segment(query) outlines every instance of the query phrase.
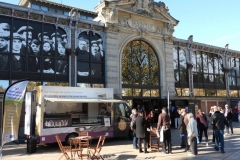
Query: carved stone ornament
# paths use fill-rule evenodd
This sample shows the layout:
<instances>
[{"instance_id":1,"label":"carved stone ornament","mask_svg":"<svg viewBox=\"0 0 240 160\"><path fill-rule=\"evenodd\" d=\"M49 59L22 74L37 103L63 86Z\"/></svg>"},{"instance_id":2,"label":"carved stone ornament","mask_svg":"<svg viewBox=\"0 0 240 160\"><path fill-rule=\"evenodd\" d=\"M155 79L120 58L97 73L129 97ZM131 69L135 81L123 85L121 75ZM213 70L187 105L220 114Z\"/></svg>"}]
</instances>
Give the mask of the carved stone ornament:
<instances>
[{"instance_id":1,"label":"carved stone ornament","mask_svg":"<svg viewBox=\"0 0 240 160\"><path fill-rule=\"evenodd\" d=\"M157 27L151 24L149 24L139 21L131 19L129 19L128 18L127 23L131 28L142 29L143 29L150 32L155 32L157 29Z\"/></svg>"},{"instance_id":2,"label":"carved stone ornament","mask_svg":"<svg viewBox=\"0 0 240 160\"><path fill-rule=\"evenodd\" d=\"M164 35L164 41L168 43L173 43L174 40L173 36L169 35Z\"/></svg>"},{"instance_id":3,"label":"carved stone ornament","mask_svg":"<svg viewBox=\"0 0 240 160\"><path fill-rule=\"evenodd\" d=\"M119 30L119 29L118 25L114 24L108 24L107 26L107 30L106 28L107 32L118 32Z\"/></svg>"}]
</instances>

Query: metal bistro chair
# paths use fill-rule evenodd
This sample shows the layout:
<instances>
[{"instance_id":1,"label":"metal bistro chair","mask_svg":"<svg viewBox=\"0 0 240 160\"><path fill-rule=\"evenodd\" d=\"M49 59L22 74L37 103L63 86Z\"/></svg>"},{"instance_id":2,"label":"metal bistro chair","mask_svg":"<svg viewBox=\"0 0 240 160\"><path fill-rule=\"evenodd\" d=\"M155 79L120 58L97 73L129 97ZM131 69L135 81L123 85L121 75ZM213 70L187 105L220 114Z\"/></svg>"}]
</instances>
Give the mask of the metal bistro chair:
<instances>
[{"instance_id":1,"label":"metal bistro chair","mask_svg":"<svg viewBox=\"0 0 240 160\"><path fill-rule=\"evenodd\" d=\"M88 154L91 160L92 159L98 159L99 157L103 160L104 160L100 153L104 144L106 136L105 134L104 136L100 136L98 142L97 146L93 147L89 147L88 150Z\"/></svg>"},{"instance_id":2,"label":"metal bistro chair","mask_svg":"<svg viewBox=\"0 0 240 160\"><path fill-rule=\"evenodd\" d=\"M70 151L71 151L71 147L69 146L63 146L61 141L59 137L59 135L55 135L56 139L60 149L63 154L59 159L60 160L64 155L66 159L69 160L70 160L70 158L67 152Z\"/></svg>"}]
</instances>

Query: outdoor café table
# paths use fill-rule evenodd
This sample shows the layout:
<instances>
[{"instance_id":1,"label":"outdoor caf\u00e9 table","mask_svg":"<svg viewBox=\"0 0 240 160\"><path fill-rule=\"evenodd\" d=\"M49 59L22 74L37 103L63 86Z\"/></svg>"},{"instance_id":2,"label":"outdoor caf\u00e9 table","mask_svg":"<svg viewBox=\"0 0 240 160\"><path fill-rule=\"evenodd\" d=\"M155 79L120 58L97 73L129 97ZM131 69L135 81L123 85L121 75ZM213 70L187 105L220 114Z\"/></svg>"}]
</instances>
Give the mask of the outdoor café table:
<instances>
[{"instance_id":1,"label":"outdoor caf\u00e9 table","mask_svg":"<svg viewBox=\"0 0 240 160\"><path fill-rule=\"evenodd\" d=\"M72 138L70 140L70 145L72 146L71 149L72 147L71 152L71 158L72 158L74 154L75 156L75 153L77 153L79 158L82 158L84 156L88 156L88 154L82 154L82 148L85 147L88 149L91 143L92 137L90 136L80 136Z\"/></svg>"}]
</instances>

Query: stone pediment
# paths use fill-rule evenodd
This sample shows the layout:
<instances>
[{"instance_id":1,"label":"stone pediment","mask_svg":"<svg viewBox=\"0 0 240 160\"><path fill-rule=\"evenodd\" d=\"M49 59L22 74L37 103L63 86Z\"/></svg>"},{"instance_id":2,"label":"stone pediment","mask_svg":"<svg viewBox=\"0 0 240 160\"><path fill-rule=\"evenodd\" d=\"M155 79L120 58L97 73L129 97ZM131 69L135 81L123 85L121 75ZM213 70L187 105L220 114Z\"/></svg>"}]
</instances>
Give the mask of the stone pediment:
<instances>
[{"instance_id":1,"label":"stone pediment","mask_svg":"<svg viewBox=\"0 0 240 160\"><path fill-rule=\"evenodd\" d=\"M98 21L102 21L104 23L118 23L119 21L119 11L137 15L139 16L146 17L149 19L153 19L155 20L164 22L171 25L176 26L179 22L175 19L169 14L167 6L162 2L156 2L153 0L103 0L103 1L99 3L99 5L94 9L98 12L98 17L94 20Z\"/></svg>"}]
</instances>

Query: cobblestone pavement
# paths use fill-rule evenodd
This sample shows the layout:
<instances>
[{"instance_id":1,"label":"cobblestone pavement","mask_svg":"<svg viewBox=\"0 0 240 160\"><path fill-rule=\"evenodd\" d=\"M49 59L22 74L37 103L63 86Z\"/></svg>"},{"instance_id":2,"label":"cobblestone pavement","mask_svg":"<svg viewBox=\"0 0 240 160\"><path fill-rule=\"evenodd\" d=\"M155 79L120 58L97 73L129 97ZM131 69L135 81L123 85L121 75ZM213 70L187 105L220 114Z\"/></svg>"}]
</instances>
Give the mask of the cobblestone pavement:
<instances>
[{"instance_id":1,"label":"cobblestone pavement","mask_svg":"<svg viewBox=\"0 0 240 160\"><path fill-rule=\"evenodd\" d=\"M172 129L173 154L165 154L165 155L160 152L153 152L145 154L146 153L139 153L138 150L134 150L132 146L132 141L125 139L116 138L112 139L107 139L101 152L105 160L142 160L151 159L156 160L160 159L175 160L189 160L193 159L200 160L240 160L240 123L235 122L233 123L234 129L234 135L225 137L225 154L223 154L219 151L215 151L213 147L214 147L214 143L210 143L207 147L205 143L198 144L198 155L194 157L189 157L188 153L179 148L180 140L179 131L175 129ZM30 154L26 154L26 144L19 144L19 145L12 143L3 147L3 160L52 160L59 159L61 153L57 145L58 144L53 144L45 146L38 146L36 153ZM212 131L210 128L208 132L209 134L209 139L212 140ZM93 145L97 143L97 141L93 141ZM203 136L203 142L205 139ZM83 151L86 152L86 150Z\"/></svg>"}]
</instances>

